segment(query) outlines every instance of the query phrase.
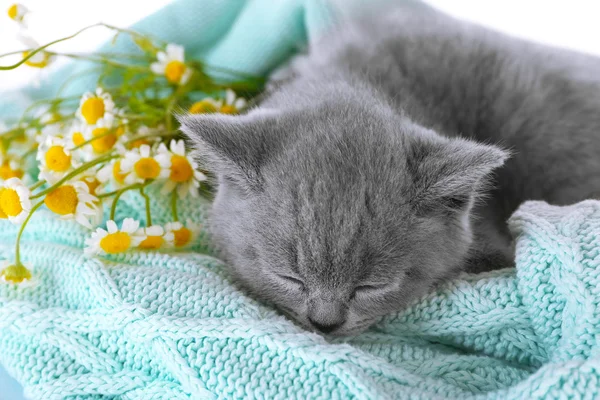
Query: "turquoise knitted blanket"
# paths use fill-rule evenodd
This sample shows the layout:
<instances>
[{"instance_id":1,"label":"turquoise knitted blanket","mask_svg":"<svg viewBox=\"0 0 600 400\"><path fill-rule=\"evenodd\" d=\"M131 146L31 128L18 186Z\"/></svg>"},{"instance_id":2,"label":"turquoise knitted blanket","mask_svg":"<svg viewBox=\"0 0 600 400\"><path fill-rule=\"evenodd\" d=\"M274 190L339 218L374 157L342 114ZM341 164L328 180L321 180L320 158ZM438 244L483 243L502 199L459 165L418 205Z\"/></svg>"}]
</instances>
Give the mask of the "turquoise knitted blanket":
<instances>
[{"instance_id":1,"label":"turquoise knitted blanket","mask_svg":"<svg viewBox=\"0 0 600 400\"><path fill-rule=\"evenodd\" d=\"M74 223L61 221L43 211L37 212L24 234L23 261L32 268L38 284L31 288L0 285L0 363L24 386L26 395L33 399L185 399L226 398L307 399L501 398L506 399L593 398L600 396L599 314L600 202L589 201L568 207L553 207L540 202L525 203L509 222L517 243L517 268L476 276L466 275L396 315L389 316L361 336L349 339L329 339L303 330L269 306L261 303L231 283L226 267L213 251L205 229L192 253L134 253L103 259L87 259L82 252L84 240L90 233ZM182 0L137 25L137 30L152 31L169 41L184 44L191 53L214 64L264 74L342 15L343 7L357 2L307 0L233 2ZM16 226L0 221L0 259L12 259ZM120 207L116 219L143 217L142 199L131 194ZM204 222L209 203L181 203L182 214L199 223ZM152 204L157 223L166 223L170 212L165 205ZM16 110L26 104L28 97L3 96ZM35 98L49 94L56 81L39 90L26 92ZM0 106L0 114L11 112L7 104Z\"/></svg>"},{"instance_id":2,"label":"turquoise knitted blanket","mask_svg":"<svg viewBox=\"0 0 600 400\"><path fill-rule=\"evenodd\" d=\"M517 268L476 276L465 276L400 313L387 317L369 331L355 338L330 340L304 330L231 284L225 265L210 253L209 239L203 236L194 252L174 254L134 253L104 260L86 259L82 251L86 231L73 223L62 222L41 211L26 232L23 261L32 266L39 281L35 288L0 287L0 362L24 385L26 395L34 399L77 398L168 399L240 398L297 399L489 398L510 399L590 398L600 395L599 314L600 288L600 202L588 201L569 207L553 207L540 202L525 203L509 222L512 232L517 238ZM0 230L0 255L11 257L15 228L4 223ZM141 200L131 196L120 210L120 217L141 217ZM195 221L203 221L208 205L187 203L184 211ZM166 220L169 211L153 205Z\"/></svg>"}]
</instances>

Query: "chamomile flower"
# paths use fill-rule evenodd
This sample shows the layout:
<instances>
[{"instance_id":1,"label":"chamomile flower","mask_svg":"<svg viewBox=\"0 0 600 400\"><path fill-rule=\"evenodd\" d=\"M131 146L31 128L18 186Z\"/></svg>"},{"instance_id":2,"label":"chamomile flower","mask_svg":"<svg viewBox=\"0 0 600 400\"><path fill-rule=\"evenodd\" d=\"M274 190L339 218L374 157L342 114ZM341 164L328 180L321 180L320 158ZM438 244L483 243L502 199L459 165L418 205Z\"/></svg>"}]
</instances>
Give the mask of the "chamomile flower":
<instances>
[{"instance_id":1,"label":"chamomile flower","mask_svg":"<svg viewBox=\"0 0 600 400\"><path fill-rule=\"evenodd\" d=\"M204 99L193 104L192 105L189 110L189 113L194 114L200 114L217 113L221 109L223 105L223 101L216 100L210 97Z\"/></svg>"},{"instance_id":2,"label":"chamomile flower","mask_svg":"<svg viewBox=\"0 0 600 400\"><path fill-rule=\"evenodd\" d=\"M102 125L96 126L88 127L83 135L86 140L90 143L82 147L82 152L86 160L91 160L107 153L114 149L119 140L116 129Z\"/></svg>"},{"instance_id":3,"label":"chamomile flower","mask_svg":"<svg viewBox=\"0 0 600 400\"><path fill-rule=\"evenodd\" d=\"M219 112L225 114L239 114L247 105L247 101L243 98L237 97L234 91L230 89L226 90L225 104L220 107Z\"/></svg>"},{"instance_id":4,"label":"chamomile flower","mask_svg":"<svg viewBox=\"0 0 600 400\"><path fill-rule=\"evenodd\" d=\"M47 67L51 63L52 59L51 55L47 52L41 51L36 53L30 58L26 62L25 60L25 65L35 68L41 69ZM19 39L23 44L31 49L35 49L40 47L40 44L30 37L23 35L19 35ZM28 57L30 53L28 50L22 53L23 58Z\"/></svg>"},{"instance_id":5,"label":"chamomile flower","mask_svg":"<svg viewBox=\"0 0 600 400\"><path fill-rule=\"evenodd\" d=\"M28 268L21 264L17 265L6 260L0 262L0 281L5 283L17 285L24 287L32 285L33 284L31 271Z\"/></svg>"},{"instance_id":6,"label":"chamomile flower","mask_svg":"<svg viewBox=\"0 0 600 400\"><path fill-rule=\"evenodd\" d=\"M170 152L163 143L158 147L158 156L155 158L160 162L170 162L170 169L167 181L160 192L164 194L169 193L176 189L179 197L183 198L190 194L194 197L198 195L198 190L201 181L205 181L207 176L197 170L198 166L191 156L186 155L184 140L172 140L170 144Z\"/></svg>"},{"instance_id":7,"label":"chamomile flower","mask_svg":"<svg viewBox=\"0 0 600 400\"><path fill-rule=\"evenodd\" d=\"M51 184L55 183L79 165L74 158L71 151L71 147L66 140L55 136L48 136L45 142L39 146L38 150L37 159L40 163L40 169L39 180L45 180Z\"/></svg>"},{"instance_id":8,"label":"chamomile flower","mask_svg":"<svg viewBox=\"0 0 600 400\"><path fill-rule=\"evenodd\" d=\"M157 250L161 248L172 247L174 244L175 236L173 232L167 232L163 227L158 225L153 226L139 229L138 234L141 236L145 236L145 239L140 243L138 247L145 250Z\"/></svg>"},{"instance_id":9,"label":"chamomile flower","mask_svg":"<svg viewBox=\"0 0 600 400\"><path fill-rule=\"evenodd\" d=\"M106 254L116 254L125 252L132 248L138 247L139 245L146 237L138 232L139 222L131 218L126 218L123 222L120 230L115 222L111 220L107 222L107 230L100 228L93 232L90 238L85 241L86 247L84 251L86 255L91 256Z\"/></svg>"},{"instance_id":10,"label":"chamomile flower","mask_svg":"<svg viewBox=\"0 0 600 400\"><path fill-rule=\"evenodd\" d=\"M12 140L10 142L8 151L13 154L21 158L23 154L28 152L37 148L38 144L37 139L39 135L39 131L35 128L28 128L23 130L23 134L16 137Z\"/></svg>"},{"instance_id":11,"label":"chamomile flower","mask_svg":"<svg viewBox=\"0 0 600 400\"><path fill-rule=\"evenodd\" d=\"M52 123L51 124L44 126L40 132L35 134L35 139L38 144L44 144L48 138L63 138L63 135L61 127L58 124Z\"/></svg>"},{"instance_id":12,"label":"chamomile flower","mask_svg":"<svg viewBox=\"0 0 600 400\"><path fill-rule=\"evenodd\" d=\"M92 170L88 170L78 176L81 182L83 182L87 187L89 192L92 196L96 196L98 189L103 183L98 177L96 171Z\"/></svg>"},{"instance_id":13,"label":"chamomile flower","mask_svg":"<svg viewBox=\"0 0 600 400\"><path fill-rule=\"evenodd\" d=\"M168 82L177 85L185 85L189 80L192 74L192 69L187 66L184 62L184 47L174 44L168 44L165 52L158 52L157 56L158 62L152 63L150 68L156 75L164 75Z\"/></svg>"},{"instance_id":14,"label":"chamomile flower","mask_svg":"<svg viewBox=\"0 0 600 400\"><path fill-rule=\"evenodd\" d=\"M162 125L158 127L154 128L149 128L148 126L142 125L137 131L130 139L127 143L127 147L130 149L138 148L143 145L147 145L151 146L155 143L160 139L157 135L165 129Z\"/></svg>"},{"instance_id":15,"label":"chamomile flower","mask_svg":"<svg viewBox=\"0 0 600 400\"><path fill-rule=\"evenodd\" d=\"M60 218L64 220L74 220L83 226L91 229L92 225L89 219L97 220L99 203L97 198L89 193L88 186L83 182L77 181L62 185L46 195L44 203L51 211L61 216Z\"/></svg>"},{"instance_id":16,"label":"chamomile flower","mask_svg":"<svg viewBox=\"0 0 600 400\"><path fill-rule=\"evenodd\" d=\"M124 159L120 158L119 159L115 159L101 168L98 172L97 175L98 180L103 184L110 185L114 188L117 189L125 186L125 179L128 174L122 173L121 170L121 164Z\"/></svg>"},{"instance_id":17,"label":"chamomile flower","mask_svg":"<svg viewBox=\"0 0 600 400\"><path fill-rule=\"evenodd\" d=\"M69 146L73 148L81 146L90 139L88 135L90 132L87 128L80 123L74 122L70 127L66 138L68 141Z\"/></svg>"},{"instance_id":18,"label":"chamomile flower","mask_svg":"<svg viewBox=\"0 0 600 400\"><path fill-rule=\"evenodd\" d=\"M22 179L24 175L24 172L21 166L16 160L11 157L0 154L0 182L5 181L12 178L17 178Z\"/></svg>"},{"instance_id":19,"label":"chamomile flower","mask_svg":"<svg viewBox=\"0 0 600 400\"><path fill-rule=\"evenodd\" d=\"M170 222L165 225L165 231L169 234L173 234L174 239L173 243L176 248L183 248L193 244L196 240L199 234L201 229L200 225L196 224L189 220L188 220L185 226L180 222Z\"/></svg>"},{"instance_id":20,"label":"chamomile flower","mask_svg":"<svg viewBox=\"0 0 600 400\"><path fill-rule=\"evenodd\" d=\"M110 94L102 90L102 88L97 88L95 93L88 92L83 95L80 102L80 106L77 112L77 116L85 123L89 125L101 125L105 127L110 127L113 121L115 116L118 112Z\"/></svg>"},{"instance_id":21,"label":"chamomile flower","mask_svg":"<svg viewBox=\"0 0 600 400\"><path fill-rule=\"evenodd\" d=\"M26 219L30 212L32 207L30 196L31 196L31 192L23 183L19 178L9 178L0 189L0 208L9 221L15 224L21 224Z\"/></svg>"},{"instance_id":22,"label":"chamomile flower","mask_svg":"<svg viewBox=\"0 0 600 400\"><path fill-rule=\"evenodd\" d=\"M121 163L121 172L127 175L124 182L129 185L136 183L142 183L148 180L163 179L169 176L171 164L171 160L165 157L161 157L153 156L150 145L143 145L138 149L134 149L126 153L125 157Z\"/></svg>"},{"instance_id":23,"label":"chamomile flower","mask_svg":"<svg viewBox=\"0 0 600 400\"><path fill-rule=\"evenodd\" d=\"M0 219L8 219L8 215L4 212L1 206L0 207ZM2 194L5 189L1 186L0 187L0 199L2 195Z\"/></svg>"},{"instance_id":24,"label":"chamomile flower","mask_svg":"<svg viewBox=\"0 0 600 400\"><path fill-rule=\"evenodd\" d=\"M29 12L29 9L23 5L19 3L15 3L8 7L7 13L10 19L11 19L21 24L23 24Z\"/></svg>"}]
</instances>

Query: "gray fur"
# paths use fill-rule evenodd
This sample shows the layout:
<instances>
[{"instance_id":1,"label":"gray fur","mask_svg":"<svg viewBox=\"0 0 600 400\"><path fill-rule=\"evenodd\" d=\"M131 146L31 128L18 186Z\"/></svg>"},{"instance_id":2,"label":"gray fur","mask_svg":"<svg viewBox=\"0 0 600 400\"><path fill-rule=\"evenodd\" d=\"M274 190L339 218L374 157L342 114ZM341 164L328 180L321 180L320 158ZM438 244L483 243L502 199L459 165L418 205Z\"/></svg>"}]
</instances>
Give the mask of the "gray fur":
<instances>
[{"instance_id":1,"label":"gray fur","mask_svg":"<svg viewBox=\"0 0 600 400\"><path fill-rule=\"evenodd\" d=\"M332 34L292 64L259 107L242 116L209 115L182 117L183 131L195 142L202 162L212 169L219 180L212 225L216 241L221 245L236 277L257 295L272 302L306 326L341 335L359 333L386 313L400 310L411 301L462 270L477 271L512 266L513 252L505 221L522 201L539 198L558 205L572 203L600 193L600 60L593 57L528 43L458 21L423 6L407 5L383 16L357 21Z\"/></svg>"}]
</instances>

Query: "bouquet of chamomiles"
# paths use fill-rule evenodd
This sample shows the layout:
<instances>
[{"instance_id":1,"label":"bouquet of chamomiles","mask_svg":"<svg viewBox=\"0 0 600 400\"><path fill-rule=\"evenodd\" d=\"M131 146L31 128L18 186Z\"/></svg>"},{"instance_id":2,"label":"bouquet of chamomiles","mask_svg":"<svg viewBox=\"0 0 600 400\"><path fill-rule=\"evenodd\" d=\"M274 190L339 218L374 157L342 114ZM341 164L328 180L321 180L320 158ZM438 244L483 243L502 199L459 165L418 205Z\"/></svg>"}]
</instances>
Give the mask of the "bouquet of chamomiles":
<instances>
[{"instance_id":1,"label":"bouquet of chamomiles","mask_svg":"<svg viewBox=\"0 0 600 400\"><path fill-rule=\"evenodd\" d=\"M40 46L28 32L29 9L20 4L13 4L8 10L8 16L19 25L19 37L26 49L0 56L5 59L17 57L15 64L0 66L0 70L9 70L22 66L44 70L60 56L93 66L68 78L62 88L87 74L99 75L96 86L78 96L60 97L60 90L56 97L35 102L22 114L0 124L0 217L20 226L15 242L15 259L0 261L0 279L9 284L30 284L33 278L28 266L23 264L20 257L20 238L29 220L38 209L46 208L63 220L73 220L91 230L84 251L91 257L127 252L132 249L151 251L175 251L193 244L199 227L188 221L179 221L177 201L187 196L210 195L205 173L200 170L193 155L180 136L173 112L238 114L246 105L245 97L257 92L262 84L260 79L185 59L185 50L181 46L132 31L104 24L96 24L85 28L71 36ZM136 50L126 54L98 51L91 54L72 54L52 51L52 45L72 38L89 29L101 27L115 31L115 37L124 36L136 45ZM121 196L128 192L136 192L145 200L146 214L144 222L128 218L119 226L114 220ZM152 223L151 195L171 205L172 221L163 225L156 225ZM150 190L156 185L161 190Z\"/></svg>"}]
</instances>

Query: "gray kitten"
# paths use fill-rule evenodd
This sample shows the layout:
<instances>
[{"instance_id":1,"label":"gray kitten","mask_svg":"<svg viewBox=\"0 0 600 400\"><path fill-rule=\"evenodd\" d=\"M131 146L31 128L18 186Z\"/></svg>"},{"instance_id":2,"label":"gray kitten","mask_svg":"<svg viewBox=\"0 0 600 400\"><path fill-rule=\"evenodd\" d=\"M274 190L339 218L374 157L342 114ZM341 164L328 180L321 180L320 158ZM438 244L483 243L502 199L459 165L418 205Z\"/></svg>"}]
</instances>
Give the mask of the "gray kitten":
<instances>
[{"instance_id":1,"label":"gray kitten","mask_svg":"<svg viewBox=\"0 0 600 400\"><path fill-rule=\"evenodd\" d=\"M513 249L505 221L523 200L540 199L556 204L572 203L600 193L600 59L522 41L447 17L426 6L407 4L390 13L350 23L327 37L287 69L285 80L272 89L260 106L241 116L209 115L182 117L183 129L201 153L200 160L218 176L218 190L214 204L213 231L238 279L256 294L276 304L303 325L329 334L344 335L360 333L385 313L401 310L411 301L464 270L475 272L513 265Z\"/></svg>"}]
</instances>

